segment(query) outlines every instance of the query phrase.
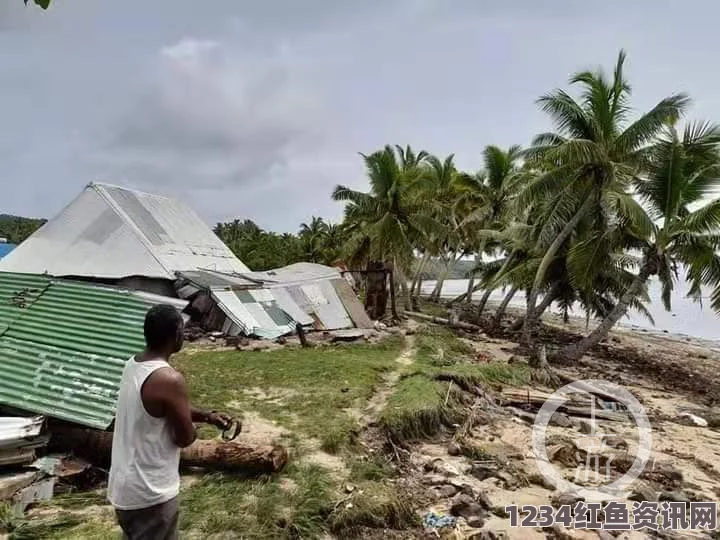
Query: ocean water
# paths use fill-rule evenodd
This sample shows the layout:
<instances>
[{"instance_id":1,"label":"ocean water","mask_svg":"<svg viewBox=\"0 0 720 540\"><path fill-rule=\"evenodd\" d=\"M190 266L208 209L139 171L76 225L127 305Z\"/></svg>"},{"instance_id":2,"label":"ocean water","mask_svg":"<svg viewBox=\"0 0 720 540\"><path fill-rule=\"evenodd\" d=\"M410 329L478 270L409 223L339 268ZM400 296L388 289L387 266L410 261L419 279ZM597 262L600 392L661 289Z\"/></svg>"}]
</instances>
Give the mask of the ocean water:
<instances>
[{"instance_id":1,"label":"ocean water","mask_svg":"<svg viewBox=\"0 0 720 540\"><path fill-rule=\"evenodd\" d=\"M711 310L708 299L702 305L691 300L686 297L688 287L684 281L676 284L676 288L673 292L671 312L666 311L662 304L660 297L660 287L658 281L651 281L649 287L651 302L647 307L656 322L654 326L644 317L634 311L630 311L626 317L622 319L619 324L636 328L641 328L661 332L666 331L670 333L690 336L707 340L720 342L720 317ZM467 280L446 280L443 286L442 294L443 298L453 298L467 291ZM525 296L519 290L509 305L516 307L525 308ZM506 294L501 290L495 290L490 298L491 302L500 303ZM422 287L423 294L430 294L435 286L435 281L425 281ZM480 299L484 291L478 291L473 296L474 300ZM572 315L583 317L584 313L577 309ZM557 313L557 307L553 305L550 309Z\"/></svg>"}]
</instances>

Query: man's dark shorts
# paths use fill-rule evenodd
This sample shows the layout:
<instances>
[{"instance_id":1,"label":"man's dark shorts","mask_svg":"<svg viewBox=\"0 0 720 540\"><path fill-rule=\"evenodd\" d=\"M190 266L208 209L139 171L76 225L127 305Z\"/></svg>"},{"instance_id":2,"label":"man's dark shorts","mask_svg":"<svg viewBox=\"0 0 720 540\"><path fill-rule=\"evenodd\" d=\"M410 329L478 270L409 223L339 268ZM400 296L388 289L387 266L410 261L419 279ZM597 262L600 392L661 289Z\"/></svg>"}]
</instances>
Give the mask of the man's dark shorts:
<instances>
[{"instance_id":1,"label":"man's dark shorts","mask_svg":"<svg viewBox=\"0 0 720 540\"><path fill-rule=\"evenodd\" d=\"M134 510L116 510L118 521L126 539L131 540L177 540L177 529L179 512L177 498L174 498L164 503L146 508Z\"/></svg>"}]
</instances>

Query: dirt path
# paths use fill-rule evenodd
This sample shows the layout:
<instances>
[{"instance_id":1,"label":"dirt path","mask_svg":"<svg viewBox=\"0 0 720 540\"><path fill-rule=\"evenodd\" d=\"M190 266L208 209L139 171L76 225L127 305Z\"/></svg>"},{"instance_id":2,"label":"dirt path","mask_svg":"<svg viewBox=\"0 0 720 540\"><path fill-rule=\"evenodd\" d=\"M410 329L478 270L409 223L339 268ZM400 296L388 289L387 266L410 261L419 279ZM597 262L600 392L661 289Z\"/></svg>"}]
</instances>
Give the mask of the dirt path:
<instances>
[{"instance_id":1,"label":"dirt path","mask_svg":"<svg viewBox=\"0 0 720 540\"><path fill-rule=\"evenodd\" d=\"M393 391L405 368L414 363L415 353L415 340L414 335L407 335L406 340L405 347L399 356L395 360L397 366L385 375L383 383L370 399L363 413L360 418L360 423L364 429L376 423L380 415L384 409Z\"/></svg>"}]
</instances>

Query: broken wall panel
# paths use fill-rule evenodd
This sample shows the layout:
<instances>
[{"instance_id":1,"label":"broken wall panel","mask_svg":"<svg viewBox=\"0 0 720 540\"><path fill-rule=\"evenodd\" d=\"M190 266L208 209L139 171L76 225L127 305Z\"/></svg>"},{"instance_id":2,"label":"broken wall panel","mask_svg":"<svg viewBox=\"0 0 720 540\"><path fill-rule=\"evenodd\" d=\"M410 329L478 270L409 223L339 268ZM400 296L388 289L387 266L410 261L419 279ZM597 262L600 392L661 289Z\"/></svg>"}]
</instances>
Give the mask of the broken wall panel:
<instances>
[{"instance_id":1,"label":"broken wall panel","mask_svg":"<svg viewBox=\"0 0 720 540\"><path fill-rule=\"evenodd\" d=\"M358 298L355 292L350 285L345 279L337 279L332 281L333 286L347 312L355 326L362 329L370 329L374 327L373 323Z\"/></svg>"}]
</instances>

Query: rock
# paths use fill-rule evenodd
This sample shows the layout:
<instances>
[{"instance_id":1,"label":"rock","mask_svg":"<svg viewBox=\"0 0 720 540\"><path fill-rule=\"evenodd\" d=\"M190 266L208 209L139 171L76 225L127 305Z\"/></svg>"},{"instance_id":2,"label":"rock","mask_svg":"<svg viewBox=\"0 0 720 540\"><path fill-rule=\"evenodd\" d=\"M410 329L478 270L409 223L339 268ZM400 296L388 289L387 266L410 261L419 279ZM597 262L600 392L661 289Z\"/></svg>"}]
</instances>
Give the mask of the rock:
<instances>
[{"instance_id":1,"label":"rock","mask_svg":"<svg viewBox=\"0 0 720 540\"><path fill-rule=\"evenodd\" d=\"M483 464L474 464L471 469L470 474L476 478L481 481L491 477L495 477L497 473L497 467L489 465Z\"/></svg>"},{"instance_id":2,"label":"rock","mask_svg":"<svg viewBox=\"0 0 720 540\"><path fill-rule=\"evenodd\" d=\"M471 516L465 519L468 525L469 526L473 528L481 528L484 526L485 522L484 518L480 516Z\"/></svg>"},{"instance_id":3,"label":"rock","mask_svg":"<svg viewBox=\"0 0 720 540\"><path fill-rule=\"evenodd\" d=\"M486 493L484 492L479 492L475 498L476 501L486 510L490 510L494 507L493 506Z\"/></svg>"},{"instance_id":4,"label":"rock","mask_svg":"<svg viewBox=\"0 0 720 540\"><path fill-rule=\"evenodd\" d=\"M347 493L351 493L355 490L355 486L352 484L346 484L345 489L345 490Z\"/></svg>"},{"instance_id":5,"label":"rock","mask_svg":"<svg viewBox=\"0 0 720 540\"><path fill-rule=\"evenodd\" d=\"M551 499L551 504L557 508L564 505L574 506L577 502L584 501L584 498L580 497L575 494L571 492L560 492L553 495Z\"/></svg>"},{"instance_id":6,"label":"rock","mask_svg":"<svg viewBox=\"0 0 720 540\"><path fill-rule=\"evenodd\" d=\"M573 423L568 415L559 412L555 412L550 419L549 424L564 428L571 428L573 425Z\"/></svg>"},{"instance_id":7,"label":"rock","mask_svg":"<svg viewBox=\"0 0 720 540\"><path fill-rule=\"evenodd\" d=\"M675 422L682 425L691 426L704 427L708 427L708 421L703 418L693 414L685 412L679 415L675 420Z\"/></svg>"},{"instance_id":8,"label":"rock","mask_svg":"<svg viewBox=\"0 0 720 540\"><path fill-rule=\"evenodd\" d=\"M449 498L454 496L458 493L458 489L454 486L449 484L447 484L437 488L437 491L439 498Z\"/></svg>"},{"instance_id":9,"label":"rock","mask_svg":"<svg viewBox=\"0 0 720 540\"><path fill-rule=\"evenodd\" d=\"M281 336L276 339L275 342L280 345L285 345L287 344L287 340L285 337Z\"/></svg>"},{"instance_id":10,"label":"rock","mask_svg":"<svg viewBox=\"0 0 720 540\"><path fill-rule=\"evenodd\" d=\"M452 441L448 446L447 451L449 455L453 456L457 456L461 454L462 450L460 444L455 441Z\"/></svg>"},{"instance_id":11,"label":"rock","mask_svg":"<svg viewBox=\"0 0 720 540\"><path fill-rule=\"evenodd\" d=\"M446 477L442 475L438 474L434 474L423 477L423 483L427 485L434 486L443 485L447 483L448 481Z\"/></svg>"},{"instance_id":12,"label":"rock","mask_svg":"<svg viewBox=\"0 0 720 540\"><path fill-rule=\"evenodd\" d=\"M557 488L546 478L542 474L534 473L528 477L528 481L532 484L542 487L551 491L553 491Z\"/></svg>"},{"instance_id":13,"label":"rock","mask_svg":"<svg viewBox=\"0 0 720 540\"><path fill-rule=\"evenodd\" d=\"M659 501L681 502L688 503L692 500L682 491L665 491L660 494L658 498Z\"/></svg>"},{"instance_id":14,"label":"rock","mask_svg":"<svg viewBox=\"0 0 720 540\"><path fill-rule=\"evenodd\" d=\"M453 500L450 512L453 516L466 518L466 520L472 517L481 517L485 515L485 511L481 505L475 501L472 497L465 494L458 494Z\"/></svg>"},{"instance_id":15,"label":"rock","mask_svg":"<svg viewBox=\"0 0 720 540\"><path fill-rule=\"evenodd\" d=\"M579 422L579 428L581 433L585 434L589 434L593 433L594 429L593 424L589 421L584 419L580 419Z\"/></svg>"},{"instance_id":16,"label":"rock","mask_svg":"<svg viewBox=\"0 0 720 540\"><path fill-rule=\"evenodd\" d=\"M657 496L655 492L647 483L643 482L635 482L633 489L628 499L632 501L641 502L657 502Z\"/></svg>"},{"instance_id":17,"label":"rock","mask_svg":"<svg viewBox=\"0 0 720 540\"><path fill-rule=\"evenodd\" d=\"M435 469L436 471L449 476L459 476L460 472L452 465L444 462Z\"/></svg>"}]
</instances>

